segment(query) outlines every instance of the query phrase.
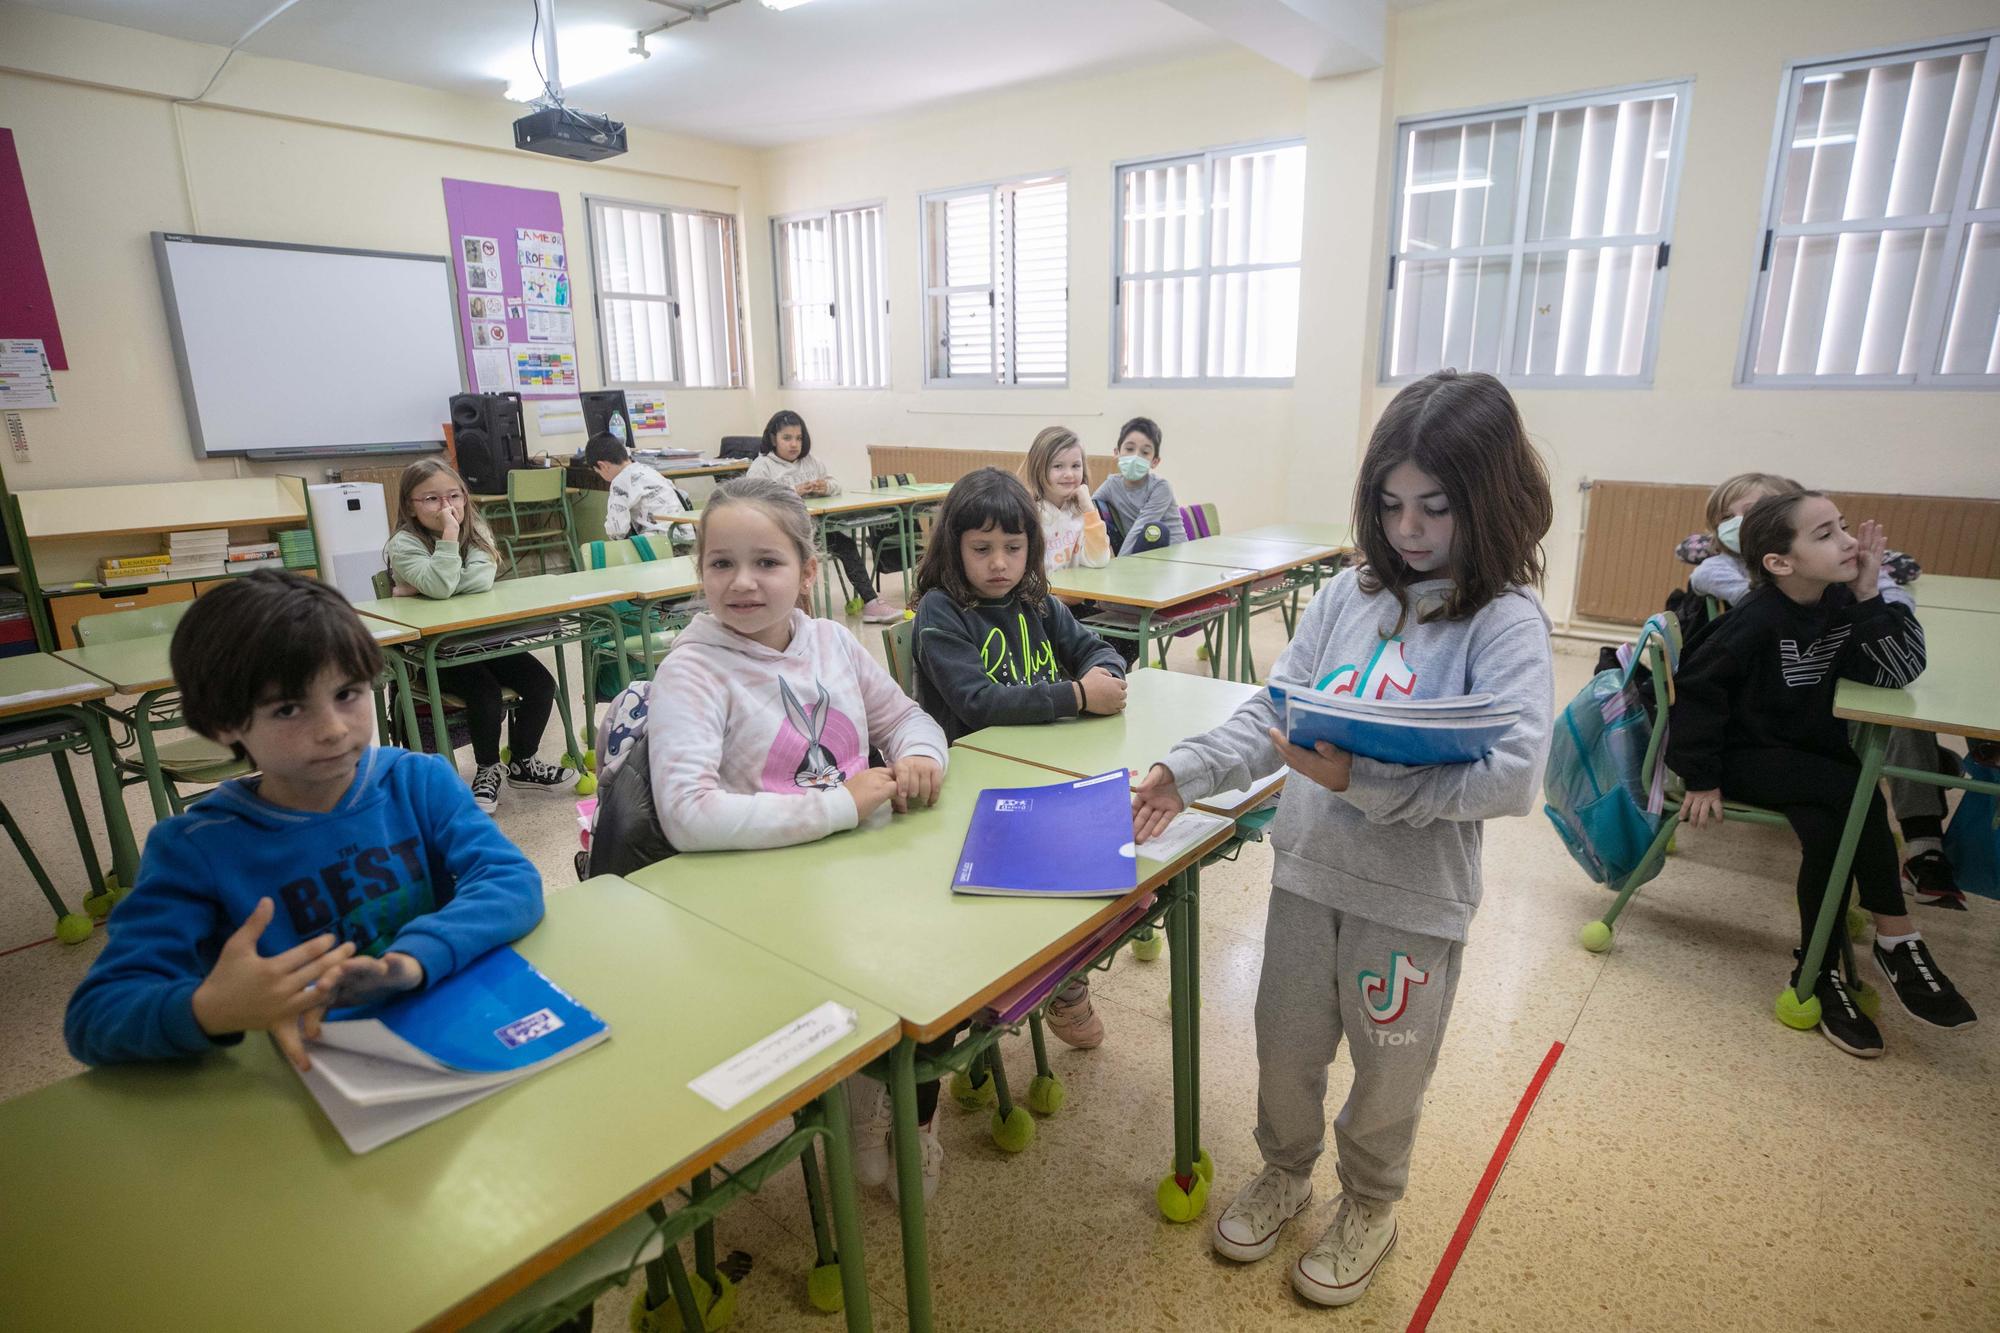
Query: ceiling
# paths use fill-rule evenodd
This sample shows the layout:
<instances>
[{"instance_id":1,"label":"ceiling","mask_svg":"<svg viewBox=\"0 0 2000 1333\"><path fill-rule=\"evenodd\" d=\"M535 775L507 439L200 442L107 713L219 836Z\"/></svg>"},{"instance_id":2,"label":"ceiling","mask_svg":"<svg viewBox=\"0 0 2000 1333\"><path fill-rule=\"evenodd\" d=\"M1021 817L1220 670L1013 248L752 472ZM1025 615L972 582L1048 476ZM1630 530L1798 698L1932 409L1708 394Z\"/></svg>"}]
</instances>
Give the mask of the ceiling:
<instances>
[{"instance_id":1,"label":"ceiling","mask_svg":"<svg viewBox=\"0 0 2000 1333\"><path fill-rule=\"evenodd\" d=\"M1229 49L1229 40L1160 0L817 0L781 14L753 0L649 38L650 57L579 84L565 57L563 81L571 105L641 125L753 146L769 146L840 133L868 121L1007 86ZM309 63L463 94L501 98L508 68L519 68L529 48L534 0L298 0L241 48L256 55ZM37 8L225 47L278 7L278 0L31 0ZM555 0L563 43L595 26L609 37L655 26L675 12L649 0Z\"/></svg>"}]
</instances>

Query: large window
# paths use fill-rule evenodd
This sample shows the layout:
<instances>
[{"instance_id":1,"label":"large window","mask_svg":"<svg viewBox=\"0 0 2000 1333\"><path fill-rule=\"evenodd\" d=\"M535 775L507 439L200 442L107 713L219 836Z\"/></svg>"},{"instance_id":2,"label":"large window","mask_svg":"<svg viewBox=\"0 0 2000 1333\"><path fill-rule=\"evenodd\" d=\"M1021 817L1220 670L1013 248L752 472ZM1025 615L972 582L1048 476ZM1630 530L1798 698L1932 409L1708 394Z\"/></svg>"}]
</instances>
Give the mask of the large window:
<instances>
[{"instance_id":1,"label":"large window","mask_svg":"<svg viewBox=\"0 0 2000 1333\"><path fill-rule=\"evenodd\" d=\"M1300 142L1221 150L1119 166L1118 199L1115 378L1120 382L1248 384L1289 382L1295 369L1304 201L1305 147Z\"/></svg>"},{"instance_id":2,"label":"large window","mask_svg":"<svg viewBox=\"0 0 2000 1333\"><path fill-rule=\"evenodd\" d=\"M1689 90L1682 82L1399 123L1395 210L1381 366L1384 380L1403 380L1445 367L1490 372L1524 385L1645 385L1651 380L1658 318L1664 295Z\"/></svg>"},{"instance_id":3,"label":"large window","mask_svg":"<svg viewBox=\"0 0 2000 1333\"><path fill-rule=\"evenodd\" d=\"M1060 176L1043 176L924 195L922 202L927 385L1016 385L1061 386L1067 383L1067 180Z\"/></svg>"},{"instance_id":4,"label":"large window","mask_svg":"<svg viewBox=\"0 0 2000 1333\"><path fill-rule=\"evenodd\" d=\"M888 302L884 290L883 207L874 205L790 215L772 220L779 314L781 383L789 387L888 387Z\"/></svg>"},{"instance_id":5,"label":"large window","mask_svg":"<svg viewBox=\"0 0 2000 1333\"><path fill-rule=\"evenodd\" d=\"M601 364L606 386L740 387L743 382L734 218L716 213L653 207L587 198Z\"/></svg>"},{"instance_id":6,"label":"large window","mask_svg":"<svg viewBox=\"0 0 2000 1333\"><path fill-rule=\"evenodd\" d=\"M1742 382L1765 385L1921 386L2000 385L2000 128L1995 111L2000 37L1794 66L1788 72L1774 153L1762 251L1741 370Z\"/></svg>"}]
</instances>

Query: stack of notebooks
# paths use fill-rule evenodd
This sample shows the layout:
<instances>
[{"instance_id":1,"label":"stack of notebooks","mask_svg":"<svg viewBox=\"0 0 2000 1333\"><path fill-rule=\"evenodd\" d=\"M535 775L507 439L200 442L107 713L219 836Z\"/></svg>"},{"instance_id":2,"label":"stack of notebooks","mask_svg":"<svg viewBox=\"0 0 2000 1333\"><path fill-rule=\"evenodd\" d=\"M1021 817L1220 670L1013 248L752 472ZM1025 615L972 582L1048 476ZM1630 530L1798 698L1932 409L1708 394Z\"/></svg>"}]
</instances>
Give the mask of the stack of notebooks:
<instances>
[{"instance_id":1,"label":"stack of notebooks","mask_svg":"<svg viewBox=\"0 0 2000 1333\"><path fill-rule=\"evenodd\" d=\"M143 555L103 558L99 566L99 583L105 587L122 587L154 582L175 577L175 571L171 568L172 556L164 552Z\"/></svg>"},{"instance_id":2,"label":"stack of notebooks","mask_svg":"<svg viewBox=\"0 0 2000 1333\"><path fill-rule=\"evenodd\" d=\"M174 532L168 534L168 553L171 558L171 576L177 578L205 578L219 576L227 572L228 532L226 528Z\"/></svg>"},{"instance_id":3,"label":"stack of notebooks","mask_svg":"<svg viewBox=\"0 0 2000 1333\"><path fill-rule=\"evenodd\" d=\"M334 1010L322 1027L320 1039L308 1047L312 1067L299 1076L352 1152L364 1153L601 1043L609 1035L606 1022L556 986L512 949L502 946L435 986L400 997L372 1011Z\"/></svg>"},{"instance_id":4,"label":"stack of notebooks","mask_svg":"<svg viewBox=\"0 0 2000 1333\"><path fill-rule=\"evenodd\" d=\"M316 548L311 530L307 528L297 528L282 531L276 534L281 556L283 567L292 570L316 568L317 563Z\"/></svg>"},{"instance_id":5,"label":"stack of notebooks","mask_svg":"<svg viewBox=\"0 0 2000 1333\"><path fill-rule=\"evenodd\" d=\"M1323 740L1345 751L1384 762L1413 766L1471 762L1482 759L1518 720L1519 708L1496 704L1494 695L1485 693L1438 699L1368 700L1349 695L1270 685L1268 689L1290 743L1309 750Z\"/></svg>"}]
</instances>

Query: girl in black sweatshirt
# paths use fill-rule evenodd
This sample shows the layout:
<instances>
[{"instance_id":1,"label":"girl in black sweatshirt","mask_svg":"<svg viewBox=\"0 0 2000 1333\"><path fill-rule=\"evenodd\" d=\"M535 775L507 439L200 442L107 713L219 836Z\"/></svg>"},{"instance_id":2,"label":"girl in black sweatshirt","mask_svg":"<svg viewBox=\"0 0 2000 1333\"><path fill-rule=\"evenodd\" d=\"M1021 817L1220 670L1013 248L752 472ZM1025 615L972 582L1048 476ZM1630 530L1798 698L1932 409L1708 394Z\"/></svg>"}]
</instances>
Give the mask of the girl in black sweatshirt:
<instances>
[{"instance_id":1,"label":"girl in black sweatshirt","mask_svg":"<svg viewBox=\"0 0 2000 1333\"><path fill-rule=\"evenodd\" d=\"M1797 885L1803 951L1815 923L1861 770L1844 725L1831 711L1839 678L1900 689L1920 675L1926 662L1922 629L1908 607L1885 602L1877 593L1877 574L1885 548L1883 533L1871 519L1850 535L1836 506L1820 492L1800 491L1761 499L1745 516L1739 543L1754 587L1731 611L1696 632L1683 653L1667 743L1668 763L1687 783L1680 818L1697 827L1720 819L1723 799L1774 808L1790 822L1803 850ZM1948 1028L1969 1025L1976 1015L1934 961L1906 910L1884 800L1874 792L1851 865L1861 904L1875 916L1873 957L1904 1008L1921 1021ZM1813 991L1821 1006L1820 1029L1835 1045L1859 1057L1880 1056L1883 1042L1874 1024L1858 1010L1836 967L1826 967ZM1834 943L1845 935L1845 892Z\"/></svg>"}]
</instances>

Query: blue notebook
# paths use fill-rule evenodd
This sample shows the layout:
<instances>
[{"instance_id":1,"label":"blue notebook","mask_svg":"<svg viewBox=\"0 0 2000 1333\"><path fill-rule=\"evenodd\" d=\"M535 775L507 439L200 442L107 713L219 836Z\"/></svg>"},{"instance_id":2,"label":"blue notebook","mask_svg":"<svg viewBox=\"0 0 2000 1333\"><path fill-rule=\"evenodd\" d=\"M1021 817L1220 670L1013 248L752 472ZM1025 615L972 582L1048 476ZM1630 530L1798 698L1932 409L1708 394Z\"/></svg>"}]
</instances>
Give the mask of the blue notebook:
<instances>
[{"instance_id":1,"label":"blue notebook","mask_svg":"<svg viewBox=\"0 0 2000 1333\"><path fill-rule=\"evenodd\" d=\"M975 806L951 889L961 894L1036 897L1117 897L1137 887L1137 858L1133 838L1129 774L1122 769L1104 775L1045 786L981 790Z\"/></svg>"},{"instance_id":2,"label":"blue notebook","mask_svg":"<svg viewBox=\"0 0 2000 1333\"><path fill-rule=\"evenodd\" d=\"M1282 720L1282 729L1293 744L1308 750L1322 740L1348 752L1384 762L1412 767L1477 761L1491 751L1494 743L1513 729L1520 710L1496 703L1491 694L1422 700L1368 700L1272 685L1267 687Z\"/></svg>"},{"instance_id":3,"label":"blue notebook","mask_svg":"<svg viewBox=\"0 0 2000 1333\"><path fill-rule=\"evenodd\" d=\"M598 1044L609 1036L605 1022L547 979L513 949L502 946L437 985L373 1008L332 1010L322 1028L319 1041L307 1047L313 1067L301 1076L352 1151L364 1152Z\"/></svg>"}]
</instances>

